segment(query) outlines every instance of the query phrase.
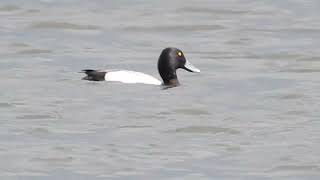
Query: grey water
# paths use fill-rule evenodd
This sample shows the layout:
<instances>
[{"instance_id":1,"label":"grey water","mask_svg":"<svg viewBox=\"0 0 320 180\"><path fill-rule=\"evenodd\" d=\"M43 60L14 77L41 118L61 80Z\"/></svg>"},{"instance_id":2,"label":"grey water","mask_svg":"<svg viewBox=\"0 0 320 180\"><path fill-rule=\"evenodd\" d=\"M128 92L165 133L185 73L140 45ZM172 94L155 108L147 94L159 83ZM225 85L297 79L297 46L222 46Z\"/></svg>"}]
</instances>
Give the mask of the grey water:
<instances>
[{"instance_id":1,"label":"grey water","mask_svg":"<svg viewBox=\"0 0 320 180\"><path fill-rule=\"evenodd\" d=\"M253 179L318 180L320 176L320 48L320 0L284 0L280 1L264 0L166 0L159 1L135 0L88 1L84 0L0 0L0 180L75 179L79 180L126 179L204 180L219 179L224 180ZM164 90L156 86L133 84L82 81L83 74L76 73L85 68L112 69L128 69L147 73L159 78L156 66L160 51L166 47L179 47L189 61L201 70L201 74L194 74L179 69L178 74L181 86Z\"/></svg>"}]
</instances>

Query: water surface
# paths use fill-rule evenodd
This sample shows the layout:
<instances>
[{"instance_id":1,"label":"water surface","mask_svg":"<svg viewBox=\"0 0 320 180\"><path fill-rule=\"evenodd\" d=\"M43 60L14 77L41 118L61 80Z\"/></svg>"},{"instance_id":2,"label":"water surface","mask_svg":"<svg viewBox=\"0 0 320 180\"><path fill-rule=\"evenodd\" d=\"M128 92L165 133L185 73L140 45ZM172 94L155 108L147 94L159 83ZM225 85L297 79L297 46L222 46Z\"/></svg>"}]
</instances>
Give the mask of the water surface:
<instances>
[{"instance_id":1,"label":"water surface","mask_svg":"<svg viewBox=\"0 0 320 180\"><path fill-rule=\"evenodd\" d=\"M0 90L0 179L89 179L93 180L108 179L181 179L185 180L234 179L315 179L320 179L320 125L319 120L320 76L320 25L319 2L315 0L276 1L232 0L200 0L152 1L142 0L97 1L74 0L2 0L0 4ZM162 49L169 46L177 47L183 50L187 59L201 70L201 74L193 74L179 69L178 73L182 86L165 90L155 86L80 81L82 75L76 72L85 68L125 69L141 71L159 77L156 67L157 59Z\"/></svg>"}]
</instances>

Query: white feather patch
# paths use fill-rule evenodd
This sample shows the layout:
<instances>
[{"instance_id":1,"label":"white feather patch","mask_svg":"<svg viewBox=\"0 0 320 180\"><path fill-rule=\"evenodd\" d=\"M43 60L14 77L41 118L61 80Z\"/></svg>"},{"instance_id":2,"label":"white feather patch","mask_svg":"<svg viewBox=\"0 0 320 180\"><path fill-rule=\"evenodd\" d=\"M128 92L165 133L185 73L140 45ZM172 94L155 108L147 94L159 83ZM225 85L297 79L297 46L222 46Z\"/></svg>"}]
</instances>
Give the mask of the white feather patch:
<instances>
[{"instance_id":1,"label":"white feather patch","mask_svg":"<svg viewBox=\"0 0 320 180\"><path fill-rule=\"evenodd\" d=\"M139 72L124 70L120 70L116 71L108 71L105 75L105 80L108 81L116 81L124 83L139 83L157 85L161 85L161 81L149 75Z\"/></svg>"}]
</instances>

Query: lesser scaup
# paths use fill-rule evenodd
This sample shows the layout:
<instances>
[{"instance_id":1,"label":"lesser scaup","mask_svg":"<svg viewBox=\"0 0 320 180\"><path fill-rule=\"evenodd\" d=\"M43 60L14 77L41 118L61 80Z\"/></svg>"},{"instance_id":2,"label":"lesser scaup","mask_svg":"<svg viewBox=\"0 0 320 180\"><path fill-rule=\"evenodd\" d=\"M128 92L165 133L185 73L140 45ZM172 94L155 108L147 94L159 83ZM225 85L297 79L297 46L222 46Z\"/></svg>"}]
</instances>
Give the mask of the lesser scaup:
<instances>
[{"instance_id":1,"label":"lesser scaup","mask_svg":"<svg viewBox=\"0 0 320 180\"><path fill-rule=\"evenodd\" d=\"M177 77L176 70L180 68L184 69L190 72L195 72L199 73L201 71L195 67L189 62L186 59L182 51L176 48L165 48L160 55L158 62L158 70L160 75L163 80L163 85L168 86L174 87L180 85ZM97 81L116 81L126 83L139 83L157 85L162 85L161 81L149 75L139 72L124 70L96 70L86 69L81 71L87 75L87 76L83 78L84 80Z\"/></svg>"}]
</instances>

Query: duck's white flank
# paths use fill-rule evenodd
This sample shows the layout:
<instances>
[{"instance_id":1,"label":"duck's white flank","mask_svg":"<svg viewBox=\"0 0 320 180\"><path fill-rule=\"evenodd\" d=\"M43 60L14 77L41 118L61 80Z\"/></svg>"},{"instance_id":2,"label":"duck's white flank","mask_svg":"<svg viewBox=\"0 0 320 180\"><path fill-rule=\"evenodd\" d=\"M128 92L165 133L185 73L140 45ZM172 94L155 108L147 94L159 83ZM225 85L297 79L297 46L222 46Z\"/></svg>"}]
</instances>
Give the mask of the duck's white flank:
<instances>
[{"instance_id":1,"label":"duck's white flank","mask_svg":"<svg viewBox=\"0 0 320 180\"><path fill-rule=\"evenodd\" d=\"M161 81L149 75L139 72L124 70L120 70L116 71L108 71L105 75L105 80L108 81L116 81L124 83L139 83L155 85L161 85Z\"/></svg>"}]
</instances>

